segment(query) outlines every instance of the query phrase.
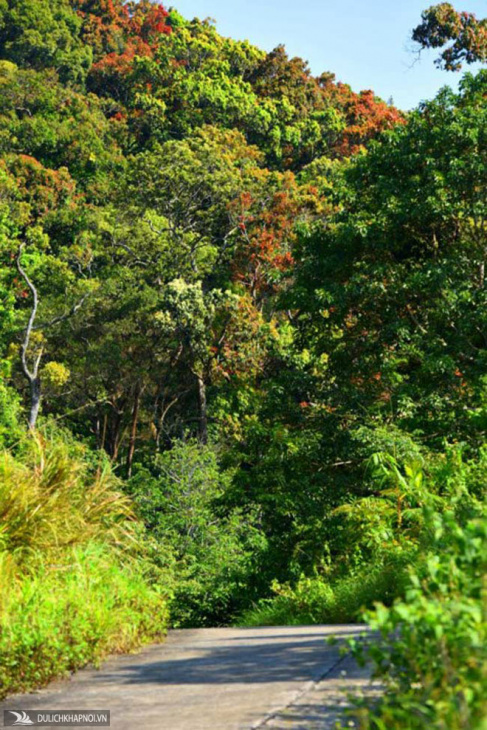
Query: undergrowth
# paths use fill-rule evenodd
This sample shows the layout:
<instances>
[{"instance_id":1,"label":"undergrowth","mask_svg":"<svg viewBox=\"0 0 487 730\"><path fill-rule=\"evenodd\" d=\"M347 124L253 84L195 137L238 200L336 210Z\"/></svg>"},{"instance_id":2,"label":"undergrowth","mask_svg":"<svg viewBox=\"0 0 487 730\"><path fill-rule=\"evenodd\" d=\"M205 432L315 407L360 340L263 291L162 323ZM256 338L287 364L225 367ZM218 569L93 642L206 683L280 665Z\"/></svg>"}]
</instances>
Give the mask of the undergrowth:
<instances>
[{"instance_id":1,"label":"undergrowth","mask_svg":"<svg viewBox=\"0 0 487 730\"><path fill-rule=\"evenodd\" d=\"M276 625L301 625L350 623L361 621L363 609L372 607L375 601L379 600L389 603L403 590L405 585L407 560L405 555L400 555L372 564L360 566L353 574L330 580L318 575L313 577L302 576L295 585L274 583L272 587L275 596L259 601L254 607L243 613L238 623L243 626Z\"/></svg>"}]
</instances>

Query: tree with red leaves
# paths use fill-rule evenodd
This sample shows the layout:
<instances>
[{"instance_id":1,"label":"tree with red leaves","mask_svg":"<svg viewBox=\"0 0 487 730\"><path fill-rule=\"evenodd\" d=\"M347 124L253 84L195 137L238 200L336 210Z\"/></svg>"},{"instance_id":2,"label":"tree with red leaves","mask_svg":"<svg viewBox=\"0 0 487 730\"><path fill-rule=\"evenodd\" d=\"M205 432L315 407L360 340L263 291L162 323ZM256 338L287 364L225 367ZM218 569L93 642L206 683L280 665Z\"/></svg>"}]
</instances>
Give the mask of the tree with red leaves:
<instances>
[{"instance_id":1,"label":"tree with red leaves","mask_svg":"<svg viewBox=\"0 0 487 730\"><path fill-rule=\"evenodd\" d=\"M233 264L233 275L235 280L243 283L257 306L262 307L264 302L282 290L286 276L291 273L294 265L293 249L296 242L296 222L308 223L318 216L319 204L317 189L310 185L299 185L294 174L288 170L287 173L265 177L258 195L252 195L248 191L241 194L231 205L232 215L238 221L239 241Z\"/></svg>"},{"instance_id":2,"label":"tree with red leaves","mask_svg":"<svg viewBox=\"0 0 487 730\"><path fill-rule=\"evenodd\" d=\"M171 28L167 23L168 13L162 5L146 0L126 3L122 0L86 0L78 4L78 11L83 18L83 37L95 51L95 61L90 74L90 88L103 95L110 94L120 101L127 102L129 95L126 88L126 81L129 76L136 58L152 57L162 37L171 33Z\"/></svg>"}]
</instances>

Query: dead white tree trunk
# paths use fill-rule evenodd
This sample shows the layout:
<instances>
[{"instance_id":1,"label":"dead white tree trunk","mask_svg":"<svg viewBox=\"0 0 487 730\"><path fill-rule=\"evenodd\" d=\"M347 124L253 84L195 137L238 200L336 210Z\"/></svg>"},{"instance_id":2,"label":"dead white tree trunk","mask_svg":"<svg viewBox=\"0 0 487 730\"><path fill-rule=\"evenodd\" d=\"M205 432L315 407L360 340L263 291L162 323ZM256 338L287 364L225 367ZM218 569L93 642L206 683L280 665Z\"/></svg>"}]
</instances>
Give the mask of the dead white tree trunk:
<instances>
[{"instance_id":1,"label":"dead white tree trunk","mask_svg":"<svg viewBox=\"0 0 487 730\"><path fill-rule=\"evenodd\" d=\"M33 302L30 316L21 347L21 359L23 374L29 383L30 389L30 406L28 420L28 425L31 430L35 429L40 407L42 394L41 391L41 382L39 374L39 369L43 353L42 347L34 358L31 368L28 363L27 357L31 336L34 330L44 329L48 328L65 320L75 314L85 301L86 295L77 303L73 306L69 312L55 318L46 324L39 326L34 326L39 304L39 299L37 290L25 271L22 266L21 259L26 244L22 243L19 248L17 259L17 269L31 291L33 298Z\"/></svg>"},{"instance_id":2,"label":"dead white tree trunk","mask_svg":"<svg viewBox=\"0 0 487 730\"><path fill-rule=\"evenodd\" d=\"M30 316L21 347L21 362L24 375L29 382L30 390L30 407L28 421L29 428L34 431L37 421L41 399L41 385L39 375L39 368L42 357L42 349L40 349L33 361L32 369L29 366L27 360L27 353L33 328L37 313L39 300L37 289L27 275L21 264L21 259L25 244L21 244L17 258L17 269L31 291L33 298L33 303Z\"/></svg>"}]
</instances>

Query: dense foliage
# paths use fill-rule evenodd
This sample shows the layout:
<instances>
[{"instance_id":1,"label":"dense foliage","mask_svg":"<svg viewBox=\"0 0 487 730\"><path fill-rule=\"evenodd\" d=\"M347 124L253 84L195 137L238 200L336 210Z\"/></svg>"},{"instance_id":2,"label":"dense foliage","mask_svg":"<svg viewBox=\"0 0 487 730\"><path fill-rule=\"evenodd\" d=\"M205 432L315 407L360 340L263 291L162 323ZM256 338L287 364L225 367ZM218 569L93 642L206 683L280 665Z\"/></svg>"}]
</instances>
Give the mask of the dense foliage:
<instances>
[{"instance_id":1,"label":"dense foliage","mask_svg":"<svg viewBox=\"0 0 487 730\"><path fill-rule=\"evenodd\" d=\"M446 639L460 687L467 681L458 668L478 629L456 620L456 598L468 575L473 591L464 597L469 615L478 610L481 561L470 557L484 518L487 360L487 71L465 75L457 92L447 88L406 116L368 91L357 93L328 73L315 78L302 58L289 58L281 45L268 54L249 44L220 36L211 22L186 19L150 0L0 0L0 444L6 451L1 488L7 505L0 534L11 585L1 637L9 689L40 682L114 648L124 648L164 630L168 600L175 626L265 622L354 621L377 600L384 604L376 619L389 633L404 632L383 659L398 698L405 679L421 685L423 694L406 700L430 707L420 718L456 727L454 717L466 710L449 696L447 714L435 703L446 679L407 663L421 641L425 667L436 638L413 628L439 603L443 584L434 577L454 564L459 577L441 611L451 630ZM81 526L87 540L59 543L62 565L77 564L77 571L52 571L51 546L43 543L43 528L23 532L16 536L20 506L39 520L59 501L59 521L74 531L88 500L101 489L105 459L131 503L118 496L113 501L127 510L124 530L137 514L137 547L106 530L112 512L96 511L95 524ZM424 47L444 48L441 62L448 68L485 59L485 23L444 3L427 10L413 37ZM53 435L68 442L66 458L85 462L85 477L60 477L53 495L37 483L58 456L47 453L35 467L28 449ZM78 618L60 649L34 664L22 641L45 642L72 606ZM446 521L456 529L440 567L434 526ZM476 719L481 682L474 666L474 694L465 700ZM400 712L392 700L383 710L389 726L400 727ZM85 580L94 591L81 606L71 600ZM16 508L7 498L14 482L23 490ZM37 624L30 619L29 591L36 595ZM454 487L464 479L464 511ZM90 602L100 603L96 626L91 620ZM14 673L21 652L31 664ZM24 549L30 557L9 567Z\"/></svg>"},{"instance_id":2,"label":"dense foliage","mask_svg":"<svg viewBox=\"0 0 487 730\"><path fill-rule=\"evenodd\" d=\"M358 721L361 728L381 730L392 726L421 729L427 726L439 729L463 730L484 728L487 715L487 604L486 582L487 569L485 495L479 495L475 481L479 464L463 464L456 459L444 468L442 475L450 493L446 508L440 513L433 500L427 499L423 507L423 517L430 532L423 535L423 545L428 551L426 560L416 562L417 567L411 569L404 597L389 608L380 605L367 617L371 626L382 633L383 643L374 642L367 650L374 660L378 676L383 678L386 691L378 706L372 711L365 706L358 711ZM363 647L356 646L357 655L363 660ZM485 451L479 466L485 468Z\"/></svg>"}]
</instances>

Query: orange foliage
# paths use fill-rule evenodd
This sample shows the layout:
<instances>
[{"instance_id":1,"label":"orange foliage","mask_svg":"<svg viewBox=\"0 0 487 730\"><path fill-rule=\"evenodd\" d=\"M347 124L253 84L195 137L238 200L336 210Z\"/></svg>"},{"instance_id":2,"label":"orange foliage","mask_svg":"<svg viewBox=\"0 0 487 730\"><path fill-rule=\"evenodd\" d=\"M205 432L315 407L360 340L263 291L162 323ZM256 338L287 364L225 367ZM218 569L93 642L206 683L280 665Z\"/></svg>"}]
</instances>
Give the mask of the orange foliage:
<instances>
[{"instance_id":1,"label":"orange foliage","mask_svg":"<svg viewBox=\"0 0 487 730\"><path fill-rule=\"evenodd\" d=\"M55 170L46 168L36 159L27 155L17 155L8 166L15 177L18 188L22 196L30 205L33 216L43 215L55 209L63 202L75 195L75 183L66 168Z\"/></svg>"},{"instance_id":2,"label":"orange foliage","mask_svg":"<svg viewBox=\"0 0 487 730\"><path fill-rule=\"evenodd\" d=\"M156 5L147 0L126 3L121 0L85 0L79 4L79 13L84 19L83 36L95 51L95 63L91 72L95 80L100 76L126 76L132 68L135 57L151 57L158 46L162 37L171 33L171 28L167 23L168 13L162 5Z\"/></svg>"},{"instance_id":3,"label":"orange foliage","mask_svg":"<svg viewBox=\"0 0 487 730\"><path fill-rule=\"evenodd\" d=\"M334 151L337 156L348 156L357 153L363 145L383 130L390 129L397 124L404 124L406 120L403 114L394 107L377 98L371 90L362 91L357 95L348 85L340 82L335 83L333 76L327 76L322 82L324 91L328 97L329 103L341 110L345 117L346 125L335 146Z\"/></svg>"},{"instance_id":4,"label":"orange foliage","mask_svg":"<svg viewBox=\"0 0 487 730\"><path fill-rule=\"evenodd\" d=\"M263 206L262 200L256 200L247 192L242 193L232 206L232 212L237 217L239 229L241 233L241 243L234 262L234 278L244 283L256 298L261 294L274 292L278 286L278 281L281 275L291 270L294 264L293 249L296 237L295 223L297 218L305 216L311 207L309 202L319 198L316 189L309 186L299 188L293 174L289 172L282 177L281 188L270 195Z\"/></svg>"}]
</instances>

